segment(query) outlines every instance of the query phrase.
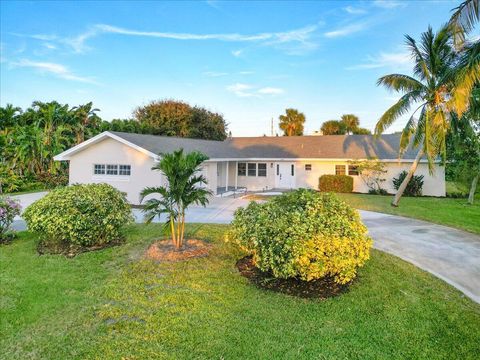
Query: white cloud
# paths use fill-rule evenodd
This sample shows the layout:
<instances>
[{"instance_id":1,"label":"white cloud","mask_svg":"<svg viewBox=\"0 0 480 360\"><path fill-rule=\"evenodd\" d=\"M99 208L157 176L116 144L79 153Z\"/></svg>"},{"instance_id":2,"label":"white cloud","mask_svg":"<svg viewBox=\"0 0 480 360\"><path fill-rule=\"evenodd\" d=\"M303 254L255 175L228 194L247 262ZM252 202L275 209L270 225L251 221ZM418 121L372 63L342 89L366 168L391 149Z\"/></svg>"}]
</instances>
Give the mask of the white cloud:
<instances>
[{"instance_id":1,"label":"white cloud","mask_svg":"<svg viewBox=\"0 0 480 360\"><path fill-rule=\"evenodd\" d=\"M15 67L24 67L33 68L43 73L50 73L60 78L67 80L76 81L86 83L97 84L93 79L76 75L72 72L65 66L60 64L47 62L40 62L32 61L27 59L23 59L17 62L12 62L11 65Z\"/></svg>"},{"instance_id":2,"label":"white cloud","mask_svg":"<svg viewBox=\"0 0 480 360\"><path fill-rule=\"evenodd\" d=\"M280 88L270 87L266 87L259 89L257 92L261 94L272 95L276 95L283 94L284 92L284 90Z\"/></svg>"},{"instance_id":3,"label":"white cloud","mask_svg":"<svg viewBox=\"0 0 480 360\"><path fill-rule=\"evenodd\" d=\"M53 50L57 48L58 47L53 44L46 42L42 44L44 47L50 50Z\"/></svg>"},{"instance_id":4,"label":"white cloud","mask_svg":"<svg viewBox=\"0 0 480 360\"><path fill-rule=\"evenodd\" d=\"M202 73L202 75L209 77L220 77L228 75L228 73L224 72L218 72L211 71L207 71Z\"/></svg>"},{"instance_id":5,"label":"white cloud","mask_svg":"<svg viewBox=\"0 0 480 360\"><path fill-rule=\"evenodd\" d=\"M395 0L376 0L373 2L374 6L386 9L391 9L399 7L403 7L407 5L406 2L403 2Z\"/></svg>"},{"instance_id":6,"label":"white cloud","mask_svg":"<svg viewBox=\"0 0 480 360\"><path fill-rule=\"evenodd\" d=\"M386 67L396 69L411 69L413 66L413 62L411 56L408 52L382 52L376 56L369 56L366 63L356 65L346 68L350 70L371 69L382 68Z\"/></svg>"},{"instance_id":7,"label":"white cloud","mask_svg":"<svg viewBox=\"0 0 480 360\"><path fill-rule=\"evenodd\" d=\"M227 91L231 92L237 96L240 97L251 97L256 95L249 91L254 87L251 85L240 83L236 83L231 85L227 86Z\"/></svg>"},{"instance_id":8,"label":"white cloud","mask_svg":"<svg viewBox=\"0 0 480 360\"><path fill-rule=\"evenodd\" d=\"M326 32L324 34L325 37L330 38L334 38L347 36L361 31L365 29L368 25L365 23L354 23L356 24L351 24L335 30Z\"/></svg>"},{"instance_id":9,"label":"white cloud","mask_svg":"<svg viewBox=\"0 0 480 360\"><path fill-rule=\"evenodd\" d=\"M255 73L252 71L240 71L239 74L242 75L250 75Z\"/></svg>"},{"instance_id":10,"label":"white cloud","mask_svg":"<svg viewBox=\"0 0 480 360\"><path fill-rule=\"evenodd\" d=\"M244 50L238 49L240 50L235 50L231 52L234 57L240 57L242 55L243 51Z\"/></svg>"},{"instance_id":11,"label":"white cloud","mask_svg":"<svg viewBox=\"0 0 480 360\"><path fill-rule=\"evenodd\" d=\"M368 12L364 9L352 6L348 6L344 8L345 11L350 14L357 15L361 14L365 14Z\"/></svg>"}]
</instances>

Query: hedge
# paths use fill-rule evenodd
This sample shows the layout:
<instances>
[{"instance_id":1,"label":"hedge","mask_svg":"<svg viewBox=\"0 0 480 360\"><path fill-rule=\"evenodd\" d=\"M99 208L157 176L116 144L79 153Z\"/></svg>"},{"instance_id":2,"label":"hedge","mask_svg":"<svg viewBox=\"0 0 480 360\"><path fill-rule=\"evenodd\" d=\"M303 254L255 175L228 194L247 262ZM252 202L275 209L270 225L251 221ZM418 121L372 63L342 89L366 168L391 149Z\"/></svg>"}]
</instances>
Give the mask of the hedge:
<instances>
[{"instance_id":1,"label":"hedge","mask_svg":"<svg viewBox=\"0 0 480 360\"><path fill-rule=\"evenodd\" d=\"M319 190L323 192L330 192L349 193L353 191L353 177L346 175L322 175L319 179Z\"/></svg>"}]
</instances>

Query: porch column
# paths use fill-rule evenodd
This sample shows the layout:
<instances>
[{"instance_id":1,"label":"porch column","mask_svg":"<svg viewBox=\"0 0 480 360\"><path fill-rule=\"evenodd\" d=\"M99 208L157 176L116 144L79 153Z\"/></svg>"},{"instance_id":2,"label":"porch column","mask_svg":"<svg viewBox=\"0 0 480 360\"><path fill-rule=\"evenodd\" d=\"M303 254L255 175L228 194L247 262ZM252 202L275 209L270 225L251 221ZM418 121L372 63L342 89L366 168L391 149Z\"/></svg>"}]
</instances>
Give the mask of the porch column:
<instances>
[{"instance_id":1,"label":"porch column","mask_svg":"<svg viewBox=\"0 0 480 360\"><path fill-rule=\"evenodd\" d=\"M238 161L236 161L235 172L235 190L237 190L238 186Z\"/></svg>"},{"instance_id":2,"label":"porch column","mask_svg":"<svg viewBox=\"0 0 480 360\"><path fill-rule=\"evenodd\" d=\"M229 175L229 161L227 161L226 164L226 191L228 191L228 187Z\"/></svg>"}]
</instances>

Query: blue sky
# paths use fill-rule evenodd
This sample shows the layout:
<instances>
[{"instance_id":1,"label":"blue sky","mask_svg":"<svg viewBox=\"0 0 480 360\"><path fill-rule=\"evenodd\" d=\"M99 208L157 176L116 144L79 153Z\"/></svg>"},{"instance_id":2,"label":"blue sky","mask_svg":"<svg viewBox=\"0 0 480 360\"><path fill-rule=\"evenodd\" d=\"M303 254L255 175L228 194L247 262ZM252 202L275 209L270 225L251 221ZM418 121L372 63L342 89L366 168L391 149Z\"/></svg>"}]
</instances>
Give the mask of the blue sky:
<instances>
[{"instance_id":1,"label":"blue sky","mask_svg":"<svg viewBox=\"0 0 480 360\"><path fill-rule=\"evenodd\" d=\"M80 2L1 1L0 17L0 103L25 107L35 100L64 102L73 106L90 101L102 111L98 114L107 120L130 117L134 108L155 99L172 98L203 106L224 115L234 136L250 136L270 134L270 121L273 116L276 126L278 117L287 107L295 107L306 114L306 134L318 129L323 121L339 118L343 113L355 113L360 117L362 126L372 129L380 115L399 97L375 86L378 77L392 72L410 73L410 60L403 45L405 33L416 37L430 25L435 29L448 20L451 9L458 5L459 1L413 1L247 2L200 1L196 2ZM400 121L392 130L403 127Z\"/></svg>"}]
</instances>

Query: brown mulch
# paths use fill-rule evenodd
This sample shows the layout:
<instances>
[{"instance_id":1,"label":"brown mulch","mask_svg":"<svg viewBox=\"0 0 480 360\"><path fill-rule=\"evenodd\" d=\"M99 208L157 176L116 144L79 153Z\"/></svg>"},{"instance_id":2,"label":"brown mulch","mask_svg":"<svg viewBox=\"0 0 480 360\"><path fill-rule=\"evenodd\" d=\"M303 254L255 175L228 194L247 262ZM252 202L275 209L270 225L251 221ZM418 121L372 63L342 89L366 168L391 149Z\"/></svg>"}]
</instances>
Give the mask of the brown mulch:
<instances>
[{"instance_id":1,"label":"brown mulch","mask_svg":"<svg viewBox=\"0 0 480 360\"><path fill-rule=\"evenodd\" d=\"M188 239L184 241L184 246L180 249L176 249L171 239L167 240L160 240L153 243L148 249L145 254L145 257L157 261L180 261L188 259L207 256L210 248L210 245L200 240L194 239Z\"/></svg>"},{"instance_id":2,"label":"brown mulch","mask_svg":"<svg viewBox=\"0 0 480 360\"><path fill-rule=\"evenodd\" d=\"M339 295L347 291L350 284L341 285L334 282L332 277L327 277L310 281L306 281L295 278L282 279L276 278L270 273L261 271L253 264L253 260L251 256L247 256L237 261L236 265L242 276L248 279L259 288L269 290L303 298L310 298L325 299Z\"/></svg>"}]
</instances>

